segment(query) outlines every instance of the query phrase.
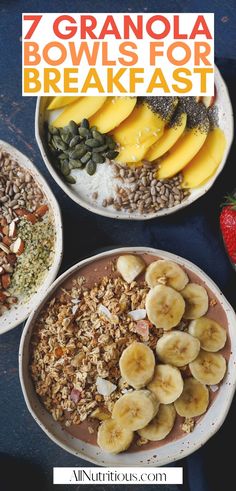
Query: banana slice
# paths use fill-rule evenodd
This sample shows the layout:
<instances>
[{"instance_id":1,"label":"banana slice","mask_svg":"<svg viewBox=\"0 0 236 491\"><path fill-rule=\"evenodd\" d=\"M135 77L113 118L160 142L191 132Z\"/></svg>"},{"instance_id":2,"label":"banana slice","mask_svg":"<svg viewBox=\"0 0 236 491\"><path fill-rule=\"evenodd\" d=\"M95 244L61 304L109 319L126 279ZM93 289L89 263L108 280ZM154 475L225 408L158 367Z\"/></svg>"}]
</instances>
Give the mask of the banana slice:
<instances>
[{"instance_id":1,"label":"banana slice","mask_svg":"<svg viewBox=\"0 0 236 491\"><path fill-rule=\"evenodd\" d=\"M147 346L143 343L139 342L134 342L126 348L123 352L120 359L119 364L121 375L126 382L134 388L139 389L143 387L149 383L153 377L155 366L155 359L153 351Z\"/></svg>"},{"instance_id":2,"label":"banana slice","mask_svg":"<svg viewBox=\"0 0 236 491\"><path fill-rule=\"evenodd\" d=\"M152 391L156 396L158 400L161 404L169 404L175 401L179 397L182 392L183 388L183 380L180 372L177 368L167 364L162 366L161 364L156 366L155 370L154 377L148 386L148 389Z\"/></svg>"},{"instance_id":3,"label":"banana slice","mask_svg":"<svg viewBox=\"0 0 236 491\"><path fill-rule=\"evenodd\" d=\"M174 403L175 408L178 414L183 417L190 418L199 416L206 412L209 402L209 392L207 387L191 377L185 380L184 385L183 391L180 397Z\"/></svg>"},{"instance_id":4,"label":"banana slice","mask_svg":"<svg viewBox=\"0 0 236 491\"><path fill-rule=\"evenodd\" d=\"M106 452L113 454L117 454L128 449L132 442L134 434L133 432L125 428L121 428L115 420L111 419L107 419L100 425L98 429L97 442L100 448Z\"/></svg>"},{"instance_id":5,"label":"banana slice","mask_svg":"<svg viewBox=\"0 0 236 491\"><path fill-rule=\"evenodd\" d=\"M145 279L151 289L158 284L164 284L173 288L178 291L182 290L185 287L189 280L187 275L183 269L176 263L172 261L166 260L157 260L149 265L146 271Z\"/></svg>"},{"instance_id":6,"label":"banana slice","mask_svg":"<svg viewBox=\"0 0 236 491\"><path fill-rule=\"evenodd\" d=\"M189 283L181 292L185 300L186 306L184 314L184 319L196 319L201 317L206 314L208 310L209 302L208 295L206 289L202 286L198 284L194 283Z\"/></svg>"},{"instance_id":7,"label":"banana slice","mask_svg":"<svg viewBox=\"0 0 236 491\"><path fill-rule=\"evenodd\" d=\"M159 441L164 439L171 431L174 425L176 414L176 412L173 404L166 404L168 405L161 404L159 410L157 414L151 422L144 428L138 431L138 432L141 437L151 441Z\"/></svg>"},{"instance_id":8,"label":"banana slice","mask_svg":"<svg viewBox=\"0 0 236 491\"><path fill-rule=\"evenodd\" d=\"M137 276L145 269L146 265L144 261L141 256L135 255L120 255L117 261L117 269L123 278L127 283L132 283Z\"/></svg>"},{"instance_id":9,"label":"banana slice","mask_svg":"<svg viewBox=\"0 0 236 491\"><path fill-rule=\"evenodd\" d=\"M224 328L214 320L207 317L201 317L201 318L191 321L189 325L189 333L194 336L198 338L201 344L201 348L207 351L212 352L216 352L223 348L226 342L227 337L227 333L225 328Z\"/></svg>"},{"instance_id":10,"label":"banana slice","mask_svg":"<svg viewBox=\"0 0 236 491\"><path fill-rule=\"evenodd\" d=\"M116 420L119 425L123 428L133 431L140 429L146 426L153 418L156 414L159 408L159 404L154 394L147 390L136 390L120 397L114 406L112 414L112 418Z\"/></svg>"},{"instance_id":11,"label":"banana slice","mask_svg":"<svg viewBox=\"0 0 236 491\"><path fill-rule=\"evenodd\" d=\"M188 365L194 378L200 382L207 385L215 385L219 383L223 378L225 374L226 370L226 360L221 354L217 353L211 353L201 350L197 358L193 362Z\"/></svg>"},{"instance_id":12,"label":"banana slice","mask_svg":"<svg viewBox=\"0 0 236 491\"><path fill-rule=\"evenodd\" d=\"M157 285L148 292L146 299L146 307L147 315L150 321L158 328L162 328L165 330L169 330L176 326L180 321L184 313L185 309L185 303L183 298L180 293L179 293L172 288L167 286L161 285Z\"/></svg>"},{"instance_id":13,"label":"banana slice","mask_svg":"<svg viewBox=\"0 0 236 491\"><path fill-rule=\"evenodd\" d=\"M196 338L185 332L175 330L169 333L164 334L158 341L156 347L156 351L159 358L162 362L171 364L175 366L180 367L184 366L193 361L198 356L200 349L200 341Z\"/></svg>"}]
</instances>

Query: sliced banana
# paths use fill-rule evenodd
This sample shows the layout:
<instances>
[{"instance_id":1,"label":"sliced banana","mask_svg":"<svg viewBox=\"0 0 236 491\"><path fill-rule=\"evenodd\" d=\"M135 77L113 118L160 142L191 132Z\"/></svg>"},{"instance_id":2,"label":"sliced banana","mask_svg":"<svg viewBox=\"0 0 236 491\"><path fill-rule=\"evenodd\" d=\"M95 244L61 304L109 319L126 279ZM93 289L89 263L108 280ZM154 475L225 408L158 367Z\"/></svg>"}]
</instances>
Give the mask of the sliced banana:
<instances>
[{"instance_id":1,"label":"sliced banana","mask_svg":"<svg viewBox=\"0 0 236 491\"><path fill-rule=\"evenodd\" d=\"M184 313L185 309L185 303L183 298L181 294L172 288L167 286L161 285L157 285L149 291L146 297L146 307L147 315L149 319L157 328L161 328L165 330L169 330L178 325Z\"/></svg>"},{"instance_id":2,"label":"sliced banana","mask_svg":"<svg viewBox=\"0 0 236 491\"><path fill-rule=\"evenodd\" d=\"M219 324L214 320L207 317L201 317L201 318L191 321L189 325L189 333L194 336L198 338L201 344L201 348L207 351L212 352L216 352L223 348L226 342L227 336L226 329Z\"/></svg>"},{"instance_id":3,"label":"sliced banana","mask_svg":"<svg viewBox=\"0 0 236 491\"><path fill-rule=\"evenodd\" d=\"M154 373L155 365L155 359L153 351L147 346L143 343L139 342L134 342L126 348L123 352L120 359L119 364L121 375L125 381L135 389L139 389L143 387L149 383L153 377Z\"/></svg>"},{"instance_id":4,"label":"sliced banana","mask_svg":"<svg viewBox=\"0 0 236 491\"><path fill-rule=\"evenodd\" d=\"M168 405L161 404L159 410L157 414L151 422L144 428L138 431L138 432L141 437L151 441L156 441L163 440L171 431L174 425L176 414L176 412L173 404L166 404Z\"/></svg>"},{"instance_id":5,"label":"sliced banana","mask_svg":"<svg viewBox=\"0 0 236 491\"><path fill-rule=\"evenodd\" d=\"M146 426L153 418L156 414L159 408L159 404L154 394L147 390L136 390L122 396L116 402L114 406L112 414L112 418L116 420L119 425L123 428L133 431L140 429Z\"/></svg>"},{"instance_id":6,"label":"sliced banana","mask_svg":"<svg viewBox=\"0 0 236 491\"><path fill-rule=\"evenodd\" d=\"M182 392L183 388L183 380L179 369L168 364L164 365L161 364L156 366L155 370L154 377L148 386L148 389L152 391L156 396L158 400L161 404L169 404L175 401L179 397Z\"/></svg>"},{"instance_id":7,"label":"sliced banana","mask_svg":"<svg viewBox=\"0 0 236 491\"><path fill-rule=\"evenodd\" d=\"M206 289L202 286L198 284L194 283L189 283L181 292L185 300L186 306L184 314L184 319L196 319L201 317L206 314L208 310L209 302L208 295Z\"/></svg>"},{"instance_id":8,"label":"sliced banana","mask_svg":"<svg viewBox=\"0 0 236 491\"><path fill-rule=\"evenodd\" d=\"M176 263L172 261L166 260L158 260L151 263L148 267L146 271L145 279L150 289L159 284L164 284L173 288L178 291L182 290L185 287L189 280L187 275L183 269Z\"/></svg>"},{"instance_id":9,"label":"sliced banana","mask_svg":"<svg viewBox=\"0 0 236 491\"><path fill-rule=\"evenodd\" d=\"M99 426L98 431L97 438L97 442L100 448L106 452L113 454L117 454L128 449L131 444L133 439L134 433L126 428L121 428L117 422L113 419L107 419Z\"/></svg>"},{"instance_id":10,"label":"sliced banana","mask_svg":"<svg viewBox=\"0 0 236 491\"><path fill-rule=\"evenodd\" d=\"M199 416L206 412L209 402L209 392L207 387L193 378L191 377L185 380L184 385L183 391L180 397L174 403L175 408L178 414L183 417L190 418Z\"/></svg>"},{"instance_id":11,"label":"sliced banana","mask_svg":"<svg viewBox=\"0 0 236 491\"><path fill-rule=\"evenodd\" d=\"M211 353L201 350L197 358L193 362L188 365L194 378L200 382L207 385L215 385L219 383L223 378L225 374L226 370L226 361L224 357L219 353Z\"/></svg>"},{"instance_id":12,"label":"sliced banana","mask_svg":"<svg viewBox=\"0 0 236 491\"><path fill-rule=\"evenodd\" d=\"M127 283L132 283L137 276L145 269L146 265L141 256L135 255L127 254L129 255L121 255L117 260L117 269L123 278Z\"/></svg>"},{"instance_id":13,"label":"sliced banana","mask_svg":"<svg viewBox=\"0 0 236 491\"><path fill-rule=\"evenodd\" d=\"M184 366L191 362L197 357L200 350L200 341L196 338L185 332L176 330L169 333L164 334L158 341L156 347L156 351L159 358L162 362L170 364L175 366L180 367Z\"/></svg>"}]
</instances>

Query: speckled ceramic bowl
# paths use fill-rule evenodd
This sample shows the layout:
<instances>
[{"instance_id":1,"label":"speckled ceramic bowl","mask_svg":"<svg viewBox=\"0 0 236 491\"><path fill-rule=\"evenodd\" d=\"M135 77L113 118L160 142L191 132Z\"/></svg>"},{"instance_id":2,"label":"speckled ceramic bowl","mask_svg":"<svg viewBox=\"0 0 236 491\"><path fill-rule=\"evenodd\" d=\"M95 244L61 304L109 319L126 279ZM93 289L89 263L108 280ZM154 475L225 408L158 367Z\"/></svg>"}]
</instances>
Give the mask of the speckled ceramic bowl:
<instances>
[{"instance_id":1,"label":"speckled ceramic bowl","mask_svg":"<svg viewBox=\"0 0 236 491\"><path fill-rule=\"evenodd\" d=\"M40 305L30 316L25 326L21 339L19 355L20 381L27 406L32 416L49 438L65 450L83 459L98 465L109 466L159 466L173 462L190 454L206 443L208 439L216 433L223 423L226 417L235 391L236 381L236 319L234 311L213 281L194 264L178 256L159 250L141 247L134 248L122 248L105 252L84 260L72 267L57 279L45 295ZM81 268L92 263L96 265L97 260L121 253L147 253L159 258L172 260L187 268L190 272L195 273L198 277L211 291L225 312L228 323L228 331L231 343L231 349L226 376L221 384L216 397L206 413L197 424L193 432L174 441L163 445L156 449L148 450L144 448L137 452L122 453L117 455L111 455L102 451L98 446L86 443L72 436L64 430L59 423L54 421L52 417L45 409L38 398L33 386L29 371L29 345L36 318L45 304L62 284L66 280L70 278L72 274L79 272Z\"/></svg>"},{"instance_id":2,"label":"speckled ceramic bowl","mask_svg":"<svg viewBox=\"0 0 236 491\"><path fill-rule=\"evenodd\" d=\"M42 283L38 288L36 293L31 296L29 300L20 302L14 306L0 317L0 335L12 329L24 321L28 317L31 312L35 310L41 299L57 275L61 262L63 250L62 229L62 223L60 209L58 204L50 188L33 163L24 155L15 148L7 143L0 140L0 147L6 151L18 162L21 167L28 169L42 191L45 195L51 208L54 219L56 233L55 246L55 252L52 264Z\"/></svg>"},{"instance_id":3,"label":"speckled ceramic bowl","mask_svg":"<svg viewBox=\"0 0 236 491\"><path fill-rule=\"evenodd\" d=\"M201 186L192 190L190 195L181 203L171 208L162 209L157 212L148 214L142 214L135 212L131 214L125 211L117 211L111 207L103 207L96 204L87 189L81 186L78 178L76 184L70 185L64 182L51 163L50 155L47 148L47 144L45 140L45 133L44 128L46 108L48 104L48 98L44 97L38 98L36 107L35 122L35 133L37 142L43 159L50 173L57 183L71 199L88 210L100 215L117 219L144 220L171 214L189 205L205 194L212 186L225 165L233 138L233 112L227 88L219 70L215 66L215 82L217 94L216 104L219 112L219 126L224 132L226 137L227 143L223 158L215 174L205 183Z\"/></svg>"}]
</instances>

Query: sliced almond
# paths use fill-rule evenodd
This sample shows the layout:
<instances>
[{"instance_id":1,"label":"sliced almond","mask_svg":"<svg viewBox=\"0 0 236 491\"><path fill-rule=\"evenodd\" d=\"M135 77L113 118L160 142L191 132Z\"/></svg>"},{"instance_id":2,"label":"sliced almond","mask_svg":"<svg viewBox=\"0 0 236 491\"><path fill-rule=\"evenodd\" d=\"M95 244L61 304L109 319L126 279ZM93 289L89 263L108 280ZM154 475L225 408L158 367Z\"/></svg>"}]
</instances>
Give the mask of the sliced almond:
<instances>
[{"instance_id":1,"label":"sliced almond","mask_svg":"<svg viewBox=\"0 0 236 491\"><path fill-rule=\"evenodd\" d=\"M12 253L19 255L23 253L24 249L24 244L23 240L19 237L11 244L10 249Z\"/></svg>"},{"instance_id":2,"label":"sliced almond","mask_svg":"<svg viewBox=\"0 0 236 491\"><path fill-rule=\"evenodd\" d=\"M2 240L2 241L4 244L5 245L8 247L10 247L11 243L11 239L7 236L4 236Z\"/></svg>"},{"instance_id":3,"label":"sliced almond","mask_svg":"<svg viewBox=\"0 0 236 491\"><path fill-rule=\"evenodd\" d=\"M16 233L16 225L15 221L12 221L9 226L8 236L12 238L13 237L15 237Z\"/></svg>"},{"instance_id":4,"label":"sliced almond","mask_svg":"<svg viewBox=\"0 0 236 491\"><path fill-rule=\"evenodd\" d=\"M3 249L1 250L7 254L10 252L9 248L7 246L2 243L4 242L0 242L0 249Z\"/></svg>"},{"instance_id":5,"label":"sliced almond","mask_svg":"<svg viewBox=\"0 0 236 491\"><path fill-rule=\"evenodd\" d=\"M9 231L9 227L10 226L6 225L2 227L2 232L4 235L8 235Z\"/></svg>"},{"instance_id":6,"label":"sliced almond","mask_svg":"<svg viewBox=\"0 0 236 491\"><path fill-rule=\"evenodd\" d=\"M10 274L8 273L4 273L6 274L1 275L1 278L2 286L5 290L6 289L10 286L11 281Z\"/></svg>"}]
</instances>

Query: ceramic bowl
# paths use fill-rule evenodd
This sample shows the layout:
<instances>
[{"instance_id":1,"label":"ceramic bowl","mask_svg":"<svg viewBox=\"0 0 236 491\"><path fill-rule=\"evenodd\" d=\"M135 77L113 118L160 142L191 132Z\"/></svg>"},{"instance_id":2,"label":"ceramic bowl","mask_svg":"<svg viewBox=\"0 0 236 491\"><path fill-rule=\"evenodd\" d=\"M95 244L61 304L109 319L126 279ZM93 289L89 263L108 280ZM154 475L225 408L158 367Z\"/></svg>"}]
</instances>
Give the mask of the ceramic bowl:
<instances>
[{"instance_id":1,"label":"ceramic bowl","mask_svg":"<svg viewBox=\"0 0 236 491\"><path fill-rule=\"evenodd\" d=\"M26 404L31 414L40 427L48 436L55 443L72 454L95 464L106 466L156 466L165 465L185 457L198 449L218 431L226 417L235 391L236 381L235 365L236 361L236 319L234 311L216 285L205 273L192 263L178 256L159 250L141 247L132 248L128 247L104 252L80 262L61 275L53 284L43 298L40 305L30 316L25 326L21 339L19 355L20 381ZM210 407L197 424L193 432L179 439L155 449L148 450L144 448L137 452L122 453L117 455L111 455L104 452L98 447L84 442L73 437L63 429L59 423L54 421L51 415L45 410L38 397L33 386L29 372L29 345L36 318L45 304L57 290L63 282L79 271L84 266L92 263L95 265L97 260L121 253L148 253L160 258L172 260L187 268L191 272L196 274L199 278L212 292L223 308L228 322L228 330L232 348L228 364L227 373L219 388L217 395Z\"/></svg>"},{"instance_id":2,"label":"ceramic bowl","mask_svg":"<svg viewBox=\"0 0 236 491\"><path fill-rule=\"evenodd\" d=\"M124 211L117 211L110 207L104 207L96 205L91 195L92 191L89 195L86 188L79 188L78 179L77 184L71 185L64 182L53 166L51 160L47 147L47 143L45 139L45 130L44 128L46 108L48 104L48 97L40 97L37 101L35 119L35 135L43 159L50 173L57 183L70 198L78 204L90 211L103 216L119 219L138 220L145 220L157 217L171 214L191 204L207 192L212 186L225 165L232 141L233 137L233 112L227 88L219 70L215 66L215 82L217 94L217 103L219 114L219 126L224 132L226 137L227 143L223 158L215 174L206 183L199 187L192 190L190 195L181 203L171 208L163 209L157 212L148 214L142 214L135 212L131 214Z\"/></svg>"},{"instance_id":3,"label":"ceramic bowl","mask_svg":"<svg viewBox=\"0 0 236 491\"><path fill-rule=\"evenodd\" d=\"M61 215L59 206L50 188L45 180L31 161L23 154L9 144L0 140L0 147L7 152L18 162L21 167L28 169L42 191L45 195L51 208L54 219L56 233L55 246L55 252L52 264L42 283L38 288L36 293L31 296L29 300L20 302L14 306L0 317L0 334L9 331L24 321L28 317L31 312L35 310L40 301L57 275L61 262L63 250L62 225Z\"/></svg>"}]
</instances>

